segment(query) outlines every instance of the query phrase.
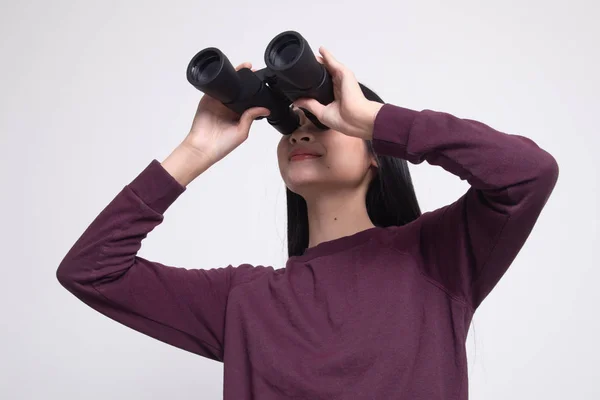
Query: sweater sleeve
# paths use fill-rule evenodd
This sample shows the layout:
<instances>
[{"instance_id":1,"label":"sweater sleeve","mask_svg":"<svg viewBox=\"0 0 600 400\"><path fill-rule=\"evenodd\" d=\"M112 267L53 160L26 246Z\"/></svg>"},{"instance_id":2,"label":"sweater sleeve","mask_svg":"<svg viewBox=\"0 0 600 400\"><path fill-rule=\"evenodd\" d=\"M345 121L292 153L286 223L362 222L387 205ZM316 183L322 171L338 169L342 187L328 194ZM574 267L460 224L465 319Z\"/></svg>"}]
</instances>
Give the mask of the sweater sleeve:
<instances>
[{"instance_id":1,"label":"sweater sleeve","mask_svg":"<svg viewBox=\"0 0 600 400\"><path fill-rule=\"evenodd\" d=\"M468 119L462 119L447 113L428 110L417 111L385 103L376 116L373 134L373 148L377 154L402 158L413 164L421 164L425 159L429 164L439 166L469 183L470 187L465 194L451 204L423 214L411 223L418 233L419 263L427 276L451 294L464 300L474 311L499 281L515 258L531 232L557 181L559 170L555 158L526 137L500 132L483 123Z\"/></svg>"},{"instance_id":2,"label":"sweater sleeve","mask_svg":"<svg viewBox=\"0 0 600 400\"><path fill-rule=\"evenodd\" d=\"M61 285L87 305L108 317L139 332L174 346L217 361L223 361L223 351L225 316L228 295L232 288L238 284L252 280L273 268L246 264L209 269L190 269L165 265L136 256L142 241L153 228L162 222L164 212L186 189L169 174L157 160L153 161L105 207L68 252L57 269L56 276Z\"/></svg>"}]
</instances>

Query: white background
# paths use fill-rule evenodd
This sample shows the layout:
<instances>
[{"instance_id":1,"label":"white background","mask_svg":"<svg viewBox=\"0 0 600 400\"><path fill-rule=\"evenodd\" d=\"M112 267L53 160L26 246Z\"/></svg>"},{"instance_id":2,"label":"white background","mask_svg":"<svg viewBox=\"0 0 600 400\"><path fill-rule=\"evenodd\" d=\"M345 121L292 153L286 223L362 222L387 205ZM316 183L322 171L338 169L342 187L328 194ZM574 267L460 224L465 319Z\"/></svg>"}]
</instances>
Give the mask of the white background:
<instances>
[{"instance_id":1,"label":"white background","mask_svg":"<svg viewBox=\"0 0 600 400\"><path fill-rule=\"evenodd\" d=\"M470 378L469 391L471 399L599 399L599 329L598 194L599 100L599 4L594 1L342 1L107 1L35 1L3 2L0 11L0 95L2 250L0 360L0 397L4 399L222 399L222 365L155 340L123 326L90 309L61 287L54 274L61 260L89 224L111 199L155 158L161 162L186 135L201 94L186 81L185 70L191 57L204 47L219 46L235 65L248 60L264 68L263 52L270 39L284 30L296 30L306 37L315 52L322 44L387 102L417 110L432 109L483 122L499 130L527 136L556 157L561 171L557 186L524 248L505 276L477 311L467 342ZM139 255L168 264L193 268L210 268L245 262L282 267L286 260L284 187L278 172L275 149L280 135L263 120L255 123L247 142L192 183L165 215L165 221L145 239ZM467 188L467 183L439 168L424 163L410 168L423 212L456 200Z\"/></svg>"}]
</instances>

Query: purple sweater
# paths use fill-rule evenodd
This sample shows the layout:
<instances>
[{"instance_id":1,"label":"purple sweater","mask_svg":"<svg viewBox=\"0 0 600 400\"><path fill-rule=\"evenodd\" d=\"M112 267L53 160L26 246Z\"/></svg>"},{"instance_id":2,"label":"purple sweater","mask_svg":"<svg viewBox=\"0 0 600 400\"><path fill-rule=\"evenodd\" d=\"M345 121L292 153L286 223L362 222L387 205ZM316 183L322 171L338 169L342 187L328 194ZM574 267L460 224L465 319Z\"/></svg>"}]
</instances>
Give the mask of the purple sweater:
<instances>
[{"instance_id":1,"label":"purple sweater","mask_svg":"<svg viewBox=\"0 0 600 400\"><path fill-rule=\"evenodd\" d=\"M155 159L105 207L72 247L57 269L57 278L64 287L90 307L120 323L166 343L210 359L224 362L224 400L269 399L391 399L464 400L469 397L465 340L474 311L496 285L523 246L557 181L558 167L554 158L528 138L498 131L482 123L431 110L416 111L386 103L376 116L373 143L377 154L396 156L417 165L424 161L438 165L472 185L464 195L451 204L426 213L405 226L377 227L322 243L288 260L284 268L246 264L209 269L188 269L166 265L136 256L144 237L162 222L166 209L186 190Z\"/></svg>"}]
</instances>

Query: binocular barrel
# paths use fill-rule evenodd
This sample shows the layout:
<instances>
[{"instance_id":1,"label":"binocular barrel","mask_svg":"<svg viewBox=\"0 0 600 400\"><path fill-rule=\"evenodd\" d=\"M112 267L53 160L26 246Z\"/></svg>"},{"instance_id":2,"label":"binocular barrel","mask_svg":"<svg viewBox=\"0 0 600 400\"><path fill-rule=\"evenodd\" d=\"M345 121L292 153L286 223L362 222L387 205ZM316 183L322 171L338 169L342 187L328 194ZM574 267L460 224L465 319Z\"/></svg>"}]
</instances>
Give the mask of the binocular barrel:
<instances>
[{"instance_id":1,"label":"binocular barrel","mask_svg":"<svg viewBox=\"0 0 600 400\"><path fill-rule=\"evenodd\" d=\"M270 42L265 51L264 60L267 67L279 77L288 81L298 89L304 91L310 91L319 87L327 75L327 71L323 65L318 62L306 40L299 33L287 31L278 35Z\"/></svg>"},{"instance_id":2,"label":"binocular barrel","mask_svg":"<svg viewBox=\"0 0 600 400\"><path fill-rule=\"evenodd\" d=\"M212 47L206 48L197 53L189 63L186 74L189 82L200 91L218 100L232 110L239 114L252 107L265 107L272 111L266 120L282 134L289 134L299 126L299 117L291 110L291 103L301 97L311 97L324 104L328 104L334 100L332 79L325 66L318 62L306 40L296 31L286 31L273 38L264 52L265 69L254 72L246 68L236 71L229 60L219 49ZM305 109L304 113L321 129L329 129Z\"/></svg>"}]
</instances>

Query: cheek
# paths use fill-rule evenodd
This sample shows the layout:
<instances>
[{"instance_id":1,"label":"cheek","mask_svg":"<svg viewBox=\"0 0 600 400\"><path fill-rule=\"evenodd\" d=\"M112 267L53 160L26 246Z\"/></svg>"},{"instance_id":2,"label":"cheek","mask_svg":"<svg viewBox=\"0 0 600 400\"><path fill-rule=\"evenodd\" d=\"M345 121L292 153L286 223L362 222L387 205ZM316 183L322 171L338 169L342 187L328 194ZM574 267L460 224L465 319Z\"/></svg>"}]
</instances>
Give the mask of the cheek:
<instances>
[{"instance_id":1,"label":"cheek","mask_svg":"<svg viewBox=\"0 0 600 400\"><path fill-rule=\"evenodd\" d=\"M283 161L285 161L285 158L288 152L288 150L285 142L283 138L279 141L279 142L277 146L276 153L278 161L280 168L282 167Z\"/></svg>"},{"instance_id":2,"label":"cheek","mask_svg":"<svg viewBox=\"0 0 600 400\"><path fill-rule=\"evenodd\" d=\"M368 167L368 155L364 143L359 142L357 143L345 143L345 146L338 146L335 151L330 152L326 161L326 167L331 174L341 180L348 180L361 179Z\"/></svg>"},{"instance_id":3,"label":"cheek","mask_svg":"<svg viewBox=\"0 0 600 400\"><path fill-rule=\"evenodd\" d=\"M331 160L327 167L328 174L332 180L341 181L352 181L360 179L364 172L363 163L356 159L346 156L341 156Z\"/></svg>"}]
</instances>

